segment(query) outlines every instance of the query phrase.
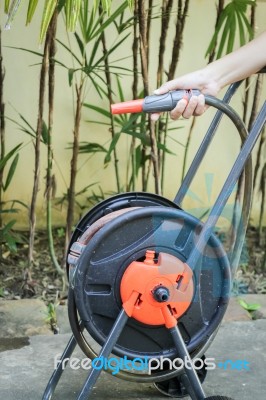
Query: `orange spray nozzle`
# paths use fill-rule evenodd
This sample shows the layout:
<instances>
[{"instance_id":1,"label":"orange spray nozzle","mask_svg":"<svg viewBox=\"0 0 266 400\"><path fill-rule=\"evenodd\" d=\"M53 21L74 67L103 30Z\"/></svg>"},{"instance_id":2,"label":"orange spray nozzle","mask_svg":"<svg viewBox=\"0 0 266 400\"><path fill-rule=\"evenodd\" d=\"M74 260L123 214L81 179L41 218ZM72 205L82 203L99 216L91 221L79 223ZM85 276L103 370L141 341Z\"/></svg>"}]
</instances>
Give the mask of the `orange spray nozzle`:
<instances>
[{"instance_id":1,"label":"orange spray nozzle","mask_svg":"<svg viewBox=\"0 0 266 400\"><path fill-rule=\"evenodd\" d=\"M138 113L143 111L143 107L144 99L136 99L138 100L133 100L119 103L113 104L111 106L111 110L112 114L134 113Z\"/></svg>"}]
</instances>

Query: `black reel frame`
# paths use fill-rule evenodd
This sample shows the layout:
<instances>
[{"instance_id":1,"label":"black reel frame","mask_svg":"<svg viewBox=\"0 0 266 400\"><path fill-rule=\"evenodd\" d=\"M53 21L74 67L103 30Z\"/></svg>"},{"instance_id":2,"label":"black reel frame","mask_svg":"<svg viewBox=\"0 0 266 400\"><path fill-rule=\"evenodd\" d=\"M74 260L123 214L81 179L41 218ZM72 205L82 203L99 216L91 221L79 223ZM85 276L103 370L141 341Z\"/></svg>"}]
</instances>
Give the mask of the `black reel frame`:
<instances>
[{"instance_id":1,"label":"black reel frame","mask_svg":"<svg viewBox=\"0 0 266 400\"><path fill-rule=\"evenodd\" d=\"M140 233L144 222L149 224L159 219L158 227L171 222L183 219L193 232L197 232L195 242L184 255L179 249L176 254L172 246L177 236L169 236L170 244L166 251L183 259L192 271L196 286L199 279L199 264L206 251L206 245L211 248L215 255L213 259L220 273L219 284L219 303L208 306L211 310L207 326L199 328L192 332L190 340L186 340L186 330L190 329L189 322L184 332L181 323L167 329L161 326L167 333L167 349L171 357L179 356L182 360L189 359L191 366L193 357L202 357L216 334L229 300L231 277L234 273L238 264L247 225L251 203L252 183L252 167L250 154L266 121L266 101L263 105L249 134L239 116L228 104L240 83L239 82L230 86L222 101L210 96L205 96L206 104L213 106L218 110L205 136L173 202L159 196L145 193L128 193L115 196L98 204L82 218L75 229L70 245L69 254L75 244L86 229L102 217L110 213L128 208L129 211L113 219L100 229L80 252L79 257L69 257L68 274L70 283L69 294L69 317L73 335L65 349L57 368L51 376L43 396L43 400L50 400L63 371L63 361L71 356L77 344L89 358L108 357L113 353L119 356L126 354L131 358L144 353L135 342L133 352L123 341L123 331L129 328L142 331L144 329L132 319L116 296L116 289L114 293L112 306L117 310L113 313L111 326L94 317L97 306L92 296L84 295L85 278L92 275L92 282L94 282L92 265L95 254L101 255L101 243L109 244L113 234L126 236L127 224L134 223ZM207 219L204 224L180 209L184 197L215 134L223 114L227 115L233 122L239 133L243 144L241 150ZM232 246L231 256L229 261L222 246L213 233L213 229L243 170L245 179L241 221L236 229L236 239ZM130 381L149 382L164 382L178 376L181 385L193 400L203 400L207 398L202 387L200 379L195 369L185 367L177 372L168 370L157 372L151 375L143 375L121 371L117 376ZM167 246L157 242L149 233L141 245L141 234L133 239L132 258L130 252L124 258L112 257L111 249L107 255L116 266L108 278L111 285L116 285L129 263L142 257L145 249L153 249L158 252L164 251ZM100 369L91 369L76 400L84 400L88 398L100 373ZM84 328L102 348L99 354L94 351L83 334ZM159 388L165 395L171 395L164 388L162 384ZM226 397L215 396L207 399L227 399ZM152 343L150 357L155 356ZM162 343L164 343L166 336L162 333ZM117 249L116 255L121 253L121 248ZM147 346L150 346L150 339L147 339ZM192 312L193 304L187 313ZM105 304L103 296L101 304ZM179 222L175 222L175 229Z\"/></svg>"}]
</instances>

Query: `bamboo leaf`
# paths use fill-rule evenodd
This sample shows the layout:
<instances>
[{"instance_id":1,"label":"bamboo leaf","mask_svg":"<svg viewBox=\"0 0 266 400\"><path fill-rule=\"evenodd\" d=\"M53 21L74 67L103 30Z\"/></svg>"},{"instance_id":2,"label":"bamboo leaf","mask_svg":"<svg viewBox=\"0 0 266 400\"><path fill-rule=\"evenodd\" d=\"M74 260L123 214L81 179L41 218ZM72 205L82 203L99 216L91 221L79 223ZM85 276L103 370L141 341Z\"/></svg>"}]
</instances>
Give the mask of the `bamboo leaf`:
<instances>
[{"instance_id":1,"label":"bamboo leaf","mask_svg":"<svg viewBox=\"0 0 266 400\"><path fill-rule=\"evenodd\" d=\"M236 17L234 12L228 19L229 25L230 23L230 28L228 37L227 50L226 52L228 53L232 52L234 44L236 32Z\"/></svg>"},{"instance_id":2,"label":"bamboo leaf","mask_svg":"<svg viewBox=\"0 0 266 400\"><path fill-rule=\"evenodd\" d=\"M120 76L116 76L117 83L119 96L119 100L122 102L126 101L125 100L122 87L119 77Z\"/></svg>"},{"instance_id":3,"label":"bamboo leaf","mask_svg":"<svg viewBox=\"0 0 266 400\"><path fill-rule=\"evenodd\" d=\"M92 49L91 54L89 61L87 65L90 66L93 64L94 58L99 48L99 45L101 40L101 36L99 36L99 37L95 42Z\"/></svg>"},{"instance_id":4,"label":"bamboo leaf","mask_svg":"<svg viewBox=\"0 0 266 400\"><path fill-rule=\"evenodd\" d=\"M81 53L82 59L85 55L85 49L84 44L78 34L75 32L74 36L75 36L77 42Z\"/></svg>"},{"instance_id":5,"label":"bamboo leaf","mask_svg":"<svg viewBox=\"0 0 266 400\"><path fill-rule=\"evenodd\" d=\"M106 164L110 162L111 160L111 154L115 148L121 135L121 132L117 133L116 133L113 138L110 145L109 149L104 160L105 165Z\"/></svg>"},{"instance_id":6,"label":"bamboo leaf","mask_svg":"<svg viewBox=\"0 0 266 400\"><path fill-rule=\"evenodd\" d=\"M218 49L217 50L217 58L218 60L221 56L227 39L230 31L230 22L228 18L227 18L221 38Z\"/></svg>"},{"instance_id":7,"label":"bamboo leaf","mask_svg":"<svg viewBox=\"0 0 266 400\"><path fill-rule=\"evenodd\" d=\"M87 45L88 41L89 42L93 29L93 25L95 17L95 11L97 10L93 10L90 14L89 22L87 22L87 16L86 19L84 17L84 22L82 26L81 27L82 31L84 31L84 35L83 36ZM89 12L88 4L86 4L86 11L84 8L84 13L86 12L88 16Z\"/></svg>"},{"instance_id":8,"label":"bamboo leaf","mask_svg":"<svg viewBox=\"0 0 266 400\"><path fill-rule=\"evenodd\" d=\"M16 222L16 220L12 220L8 222L4 227L4 228L1 229L1 233L4 234L5 234L12 229L13 225L14 226Z\"/></svg>"},{"instance_id":9,"label":"bamboo leaf","mask_svg":"<svg viewBox=\"0 0 266 400\"><path fill-rule=\"evenodd\" d=\"M112 117L111 116L111 113L105 109L94 105L93 104L85 103L82 105L85 107L93 110L108 118Z\"/></svg>"},{"instance_id":10,"label":"bamboo leaf","mask_svg":"<svg viewBox=\"0 0 266 400\"><path fill-rule=\"evenodd\" d=\"M0 171L2 171L5 167L7 163L7 162L16 152L21 147L22 143L20 143L20 144L14 147L10 152L5 155L5 157L0 160Z\"/></svg>"},{"instance_id":11,"label":"bamboo leaf","mask_svg":"<svg viewBox=\"0 0 266 400\"><path fill-rule=\"evenodd\" d=\"M73 85L72 84L73 78L75 71L75 69L68 69L68 78L69 86Z\"/></svg>"},{"instance_id":12,"label":"bamboo leaf","mask_svg":"<svg viewBox=\"0 0 266 400\"><path fill-rule=\"evenodd\" d=\"M73 32L75 31L77 22L80 12L81 4L81 0L66 0L65 7L66 21L66 25L67 29Z\"/></svg>"},{"instance_id":13,"label":"bamboo leaf","mask_svg":"<svg viewBox=\"0 0 266 400\"><path fill-rule=\"evenodd\" d=\"M163 143L157 142L157 145L158 149L159 149L169 154L174 155L175 155L175 153L169 150Z\"/></svg>"},{"instance_id":14,"label":"bamboo leaf","mask_svg":"<svg viewBox=\"0 0 266 400\"><path fill-rule=\"evenodd\" d=\"M124 37L117 43L107 51L105 55L100 58L93 67L94 69L97 66L108 57L109 57L109 55L113 53L116 49L117 48L123 43L130 34L128 34ZM115 68L115 66L110 66L110 68ZM129 71L132 72L132 70ZM119 66L118 68L120 68Z\"/></svg>"},{"instance_id":15,"label":"bamboo leaf","mask_svg":"<svg viewBox=\"0 0 266 400\"><path fill-rule=\"evenodd\" d=\"M11 24L16 14L21 2L21 0L12 0L12 2L10 6L9 7L7 20L5 25L5 29L7 30L10 29Z\"/></svg>"},{"instance_id":16,"label":"bamboo leaf","mask_svg":"<svg viewBox=\"0 0 266 400\"><path fill-rule=\"evenodd\" d=\"M133 11L134 7L134 0L127 0L128 6L131 12Z\"/></svg>"},{"instance_id":17,"label":"bamboo leaf","mask_svg":"<svg viewBox=\"0 0 266 400\"><path fill-rule=\"evenodd\" d=\"M9 169L5 184L4 183L3 188L4 192L6 191L10 184L14 175L17 165L19 157L19 154L17 153L13 160Z\"/></svg>"},{"instance_id":18,"label":"bamboo leaf","mask_svg":"<svg viewBox=\"0 0 266 400\"><path fill-rule=\"evenodd\" d=\"M1 214L14 214L19 212L19 209L13 208L11 209L4 209L0 211Z\"/></svg>"},{"instance_id":19,"label":"bamboo leaf","mask_svg":"<svg viewBox=\"0 0 266 400\"><path fill-rule=\"evenodd\" d=\"M107 151L104 147L98 143L88 142L81 142L79 146L79 153L84 154L93 153L93 154L97 152L102 152L107 153Z\"/></svg>"},{"instance_id":20,"label":"bamboo leaf","mask_svg":"<svg viewBox=\"0 0 266 400\"><path fill-rule=\"evenodd\" d=\"M38 0L29 0L27 15L26 24L27 25L31 22L37 6L38 2Z\"/></svg>"},{"instance_id":21,"label":"bamboo leaf","mask_svg":"<svg viewBox=\"0 0 266 400\"><path fill-rule=\"evenodd\" d=\"M205 57L212 52L216 44L219 33L222 26L226 18L226 11L225 13L223 9L223 11L220 16L218 23L213 36L206 52Z\"/></svg>"},{"instance_id":22,"label":"bamboo leaf","mask_svg":"<svg viewBox=\"0 0 266 400\"><path fill-rule=\"evenodd\" d=\"M254 33L250 24L245 14L242 14L242 18L245 24L248 31L250 41L252 38L253 40L254 34Z\"/></svg>"},{"instance_id":23,"label":"bamboo leaf","mask_svg":"<svg viewBox=\"0 0 266 400\"><path fill-rule=\"evenodd\" d=\"M57 0L45 0L45 3L42 18L40 34L40 43L42 43L44 39L50 22L58 2Z\"/></svg>"},{"instance_id":24,"label":"bamboo leaf","mask_svg":"<svg viewBox=\"0 0 266 400\"><path fill-rule=\"evenodd\" d=\"M43 140L43 143L47 145L48 144L49 134L48 128L44 120L42 123L42 127L41 136Z\"/></svg>"},{"instance_id":25,"label":"bamboo leaf","mask_svg":"<svg viewBox=\"0 0 266 400\"><path fill-rule=\"evenodd\" d=\"M79 59L70 48L58 39L55 40L70 53L73 58L77 61L80 66L82 65L82 63Z\"/></svg>"},{"instance_id":26,"label":"bamboo leaf","mask_svg":"<svg viewBox=\"0 0 266 400\"><path fill-rule=\"evenodd\" d=\"M100 27L101 28L96 29L99 25L99 24L96 24L95 27L94 31L90 37L90 41L91 40L103 32L106 27L110 25L117 17L118 16L125 10L127 6L127 2L123 2L123 3L121 6L117 8L117 10L113 12L109 18L101 24L100 23Z\"/></svg>"},{"instance_id":27,"label":"bamboo leaf","mask_svg":"<svg viewBox=\"0 0 266 400\"><path fill-rule=\"evenodd\" d=\"M10 2L10 0L5 0L4 11L7 15L8 14Z\"/></svg>"},{"instance_id":28,"label":"bamboo leaf","mask_svg":"<svg viewBox=\"0 0 266 400\"><path fill-rule=\"evenodd\" d=\"M245 33L243 23L241 16L241 15L238 11L236 14L238 22L239 31L240 45L242 46L244 45L246 41L245 40Z\"/></svg>"}]
</instances>

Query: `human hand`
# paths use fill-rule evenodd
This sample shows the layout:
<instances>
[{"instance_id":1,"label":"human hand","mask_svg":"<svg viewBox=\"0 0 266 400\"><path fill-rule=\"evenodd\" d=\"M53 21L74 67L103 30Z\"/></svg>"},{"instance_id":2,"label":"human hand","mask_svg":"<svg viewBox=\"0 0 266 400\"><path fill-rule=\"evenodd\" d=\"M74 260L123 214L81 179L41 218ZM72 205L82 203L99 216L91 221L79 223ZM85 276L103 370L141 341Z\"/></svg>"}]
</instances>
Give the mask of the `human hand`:
<instances>
[{"instance_id":1,"label":"human hand","mask_svg":"<svg viewBox=\"0 0 266 400\"><path fill-rule=\"evenodd\" d=\"M182 116L187 119L191 117L192 115L197 116L202 115L207 108L205 104L205 99L204 94L215 96L219 93L220 88L216 81L210 77L206 73L205 69L196 71L175 79L167 82L159 88L154 91L154 94L160 95L172 90L183 89L189 90L190 89L199 89L203 93L198 96L193 96L188 100L184 98L178 102L176 106L170 113L171 118L175 120ZM151 113L151 119L155 121L159 119L160 113Z\"/></svg>"}]
</instances>

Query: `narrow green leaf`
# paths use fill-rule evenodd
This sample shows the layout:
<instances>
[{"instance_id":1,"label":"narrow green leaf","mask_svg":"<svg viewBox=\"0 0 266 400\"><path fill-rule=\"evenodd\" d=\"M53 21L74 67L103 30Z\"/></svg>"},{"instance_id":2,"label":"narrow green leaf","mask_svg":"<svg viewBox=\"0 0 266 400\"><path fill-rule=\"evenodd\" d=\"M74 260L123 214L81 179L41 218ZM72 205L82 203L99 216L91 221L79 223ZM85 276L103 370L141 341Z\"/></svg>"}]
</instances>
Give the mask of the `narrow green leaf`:
<instances>
[{"instance_id":1,"label":"narrow green leaf","mask_svg":"<svg viewBox=\"0 0 266 400\"><path fill-rule=\"evenodd\" d=\"M205 57L213 51L215 47L220 30L226 18L226 12L223 10L218 21L218 23L213 36L207 50L205 54Z\"/></svg>"},{"instance_id":2,"label":"narrow green leaf","mask_svg":"<svg viewBox=\"0 0 266 400\"><path fill-rule=\"evenodd\" d=\"M5 14L8 14L10 2L10 0L5 0L4 10Z\"/></svg>"},{"instance_id":3,"label":"narrow green leaf","mask_svg":"<svg viewBox=\"0 0 266 400\"><path fill-rule=\"evenodd\" d=\"M73 32L74 32L76 28L76 24L80 13L81 4L81 0L66 0L65 6L66 22L67 29Z\"/></svg>"},{"instance_id":4,"label":"narrow green leaf","mask_svg":"<svg viewBox=\"0 0 266 400\"><path fill-rule=\"evenodd\" d=\"M100 28L96 29L90 38L90 40L91 40L96 37L103 32L106 28L108 26L125 10L127 6L127 2L125 1L124 3L113 12L109 18L100 25ZM99 25L94 26L97 28Z\"/></svg>"},{"instance_id":5,"label":"narrow green leaf","mask_svg":"<svg viewBox=\"0 0 266 400\"><path fill-rule=\"evenodd\" d=\"M8 222L1 231L2 231L3 234L7 234L8 230L9 232L15 224L16 222L16 220L12 220Z\"/></svg>"},{"instance_id":6,"label":"narrow green leaf","mask_svg":"<svg viewBox=\"0 0 266 400\"><path fill-rule=\"evenodd\" d=\"M47 126L45 122L46 121L43 121L42 126L41 136L42 136L43 143L47 145L48 144L49 136L48 138L49 134L48 128Z\"/></svg>"},{"instance_id":7,"label":"narrow green leaf","mask_svg":"<svg viewBox=\"0 0 266 400\"><path fill-rule=\"evenodd\" d=\"M74 36L75 36L77 42L81 53L82 59L85 55L85 49L83 41L81 39L77 33L75 32ZM86 61L85 62L86 64Z\"/></svg>"},{"instance_id":8,"label":"narrow green leaf","mask_svg":"<svg viewBox=\"0 0 266 400\"><path fill-rule=\"evenodd\" d=\"M236 16L237 16L239 32L240 44L242 46L244 45L246 41L245 38L245 32L242 19L241 16L242 15L238 12L237 11Z\"/></svg>"},{"instance_id":9,"label":"narrow green leaf","mask_svg":"<svg viewBox=\"0 0 266 400\"><path fill-rule=\"evenodd\" d=\"M235 13L231 15L229 19L230 28L228 37L227 50L226 49L227 54L232 52L234 44L236 33L236 18Z\"/></svg>"},{"instance_id":10,"label":"narrow green leaf","mask_svg":"<svg viewBox=\"0 0 266 400\"><path fill-rule=\"evenodd\" d=\"M19 212L19 209L13 208L9 209L2 209L0 212L2 214L14 214Z\"/></svg>"},{"instance_id":11,"label":"narrow green leaf","mask_svg":"<svg viewBox=\"0 0 266 400\"><path fill-rule=\"evenodd\" d=\"M228 18L227 18L226 22L224 26L223 31L219 45L217 51L217 57L215 58L219 59L222 55L225 45L227 39L230 31L230 22Z\"/></svg>"},{"instance_id":12,"label":"narrow green leaf","mask_svg":"<svg viewBox=\"0 0 266 400\"><path fill-rule=\"evenodd\" d=\"M0 160L0 171L2 171L5 167L7 163L7 162L13 155L14 154L17 152L20 147L21 147L22 143L20 143L20 144L14 147L10 152L6 154L4 158Z\"/></svg>"},{"instance_id":13,"label":"narrow green leaf","mask_svg":"<svg viewBox=\"0 0 266 400\"><path fill-rule=\"evenodd\" d=\"M9 169L5 184L4 183L3 188L4 192L6 191L10 184L14 175L17 165L19 157L19 154L17 153L13 160Z\"/></svg>"},{"instance_id":14,"label":"narrow green leaf","mask_svg":"<svg viewBox=\"0 0 266 400\"><path fill-rule=\"evenodd\" d=\"M50 22L58 2L57 0L45 0L45 3L42 18L40 34L40 43L42 43L44 39Z\"/></svg>"},{"instance_id":15,"label":"narrow green leaf","mask_svg":"<svg viewBox=\"0 0 266 400\"><path fill-rule=\"evenodd\" d=\"M89 22L87 22L87 18L84 22L84 26L81 27L81 29L84 29L84 37L86 44L89 42L91 34L92 34L94 21L95 17L95 13L93 9L93 11L89 13L89 9L87 4L86 7L87 5L87 11L86 9L87 15L90 14ZM84 11L85 13L85 10Z\"/></svg>"},{"instance_id":16,"label":"narrow green leaf","mask_svg":"<svg viewBox=\"0 0 266 400\"><path fill-rule=\"evenodd\" d=\"M89 73L88 76L90 78L91 82L95 88L98 93L101 99L102 98L103 98L102 94L103 96L103 93L106 98L108 95L107 90L106 90L102 87L96 82L94 77L92 77ZM99 75L94 72L94 76L95 75L100 79L102 79Z\"/></svg>"},{"instance_id":17,"label":"narrow green leaf","mask_svg":"<svg viewBox=\"0 0 266 400\"><path fill-rule=\"evenodd\" d=\"M103 146L98 143L88 142L81 142L79 146L79 153L84 154L94 153L101 152L107 153L107 151Z\"/></svg>"},{"instance_id":18,"label":"narrow green leaf","mask_svg":"<svg viewBox=\"0 0 266 400\"><path fill-rule=\"evenodd\" d=\"M138 119L140 115L136 113L137 114L134 114L130 115L130 117L126 124L122 127L122 132L125 132L129 130L129 128L131 128L134 123L134 128L136 128L136 127L135 123L137 119Z\"/></svg>"},{"instance_id":19,"label":"narrow green leaf","mask_svg":"<svg viewBox=\"0 0 266 400\"><path fill-rule=\"evenodd\" d=\"M21 2L21 0L12 0L12 2L10 6L9 5L8 13L7 22L6 20L5 28L6 30L10 29L11 24L16 14Z\"/></svg>"},{"instance_id":20,"label":"narrow green leaf","mask_svg":"<svg viewBox=\"0 0 266 400\"><path fill-rule=\"evenodd\" d=\"M139 170L141 168L142 164L142 146L140 145L136 147L135 152L135 175L137 178Z\"/></svg>"},{"instance_id":21,"label":"narrow green leaf","mask_svg":"<svg viewBox=\"0 0 266 400\"><path fill-rule=\"evenodd\" d=\"M169 150L163 143L157 142L157 146L159 150L160 149L165 152L172 155L175 155L175 153Z\"/></svg>"},{"instance_id":22,"label":"narrow green leaf","mask_svg":"<svg viewBox=\"0 0 266 400\"><path fill-rule=\"evenodd\" d=\"M121 132L117 133L116 133L113 138L110 145L109 149L104 160L105 165L106 164L110 162L111 160L111 154L115 148L121 135Z\"/></svg>"},{"instance_id":23,"label":"narrow green leaf","mask_svg":"<svg viewBox=\"0 0 266 400\"><path fill-rule=\"evenodd\" d=\"M73 77L75 72L75 69L71 69L73 68L69 69L68 70L68 78L69 86L72 86Z\"/></svg>"},{"instance_id":24,"label":"narrow green leaf","mask_svg":"<svg viewBox=\"0 0 266 400\"><path fill-rule=\"evenodd\" d=\"M256 303L248 303L244 300L242 299L238 299L239 304L246 310L249 311L255 311L259 309L261 307L260 304Z\"/></svg>"},{"instance_id":25,"label":"narrow green leaf","mask_svg":"<svg viewBox=\"0 0 266 400\"><path fill-rule=\"evenodd\" d=\"M108 50L106 54L99 59L93 67L94 68L100 64L100 62L104 61L109 55L113 53L116 49L117 48L123 43L130 34L128 34L124 37L110 49ZM110 70L112 68L115 68L115 66L110 66ZM132 73L132 70L129 71ZM120 68L119 66L118 68Z\"/></svg>"},{"instance_id":26,"label":"narrow green leaf","mask_svg":"<svg viewBox=\"0 0 266 400\"><path fill-rule=\"evenodd\" d=\"M117 85L118 89L119 97L120 102L124 102L125 100L122 87L119 77L120 76L116 76Z\"/></svg>"},{"instance_id":27,"label":"narrow green leaf","mask_svg":"<svg viewBox=\"0 0 266 400\"><path fill-rule=\"evenodd\" d=\"M70 53L71 56L77 61L80 66L82 66L82 63L72 50L66 45L58 39L56 39L57 42Z\"/></svg>"},{"instance_id":28,"label":"narrow green leaf","mask_svg":"<svg viewBox=\"0 0 266 400\"><path fill-rule=\"evenodd\" d=\"M28 205L25 203L19 200L15 199L11 200L10 200L5 203L12 203L12 208L13 206L13 205L17 203L18 204L19 204L28 209L29 209Z\"/></svg>"},{"instance_id":29,"label":"narrow green leaf","mask_svg":"<svg viewBox=\"0 0 266 400\"><path fill-rule=\"evenodd\" d=\"M27 15L26 24L27 25L31 22L37 6L38 2L38 0L29 0Z\"/></svg>"},{"instance_id":30,"label":"narrow green leaf","mask_svg":"<svg viewBox=\"0 0 266 400\"><path fill-rule=\"evenodd\" d=\"M93 64L94 59L97 52L99 48L99 45L101 40L101 36L99 36L97 40L95 42L91 51L91 55L88 63L87 66L92 66Z\"/></svg>"},{"instance_id":31,"label":"narrow green leaf","mask_svg":"<svg viewBox=\"0 0 266 400\"><path fill-rule=\"evenodd\" d=\"M91 109L104 116L108 118L112 117L111 116L111 113L104 108L99 107L92 104L86 103L84 103L83 106L87 108Z\"/></svg>"},{"instance_id":32,"label":"narrow green leaf","mask_svg":"<svg viewBox=\"0 0 266 400\"><path fill-rule=\"evenodd\" d=\"M245 14L242 14L242 18L245 24L248 31L249 36L249 40L252 40L254 37L254 33L250 24Z\"/></svg>"},{"instance_id":33,"label":"narrow green leaf","mask_svg":"<svg viewBox=\"0 0 266 400\"><path fill-rule=\"evenodd\" d=\"M134 7L134 0L127 0L128 6L131 12L133 11Z\"/></svg>"}]
</instances>

